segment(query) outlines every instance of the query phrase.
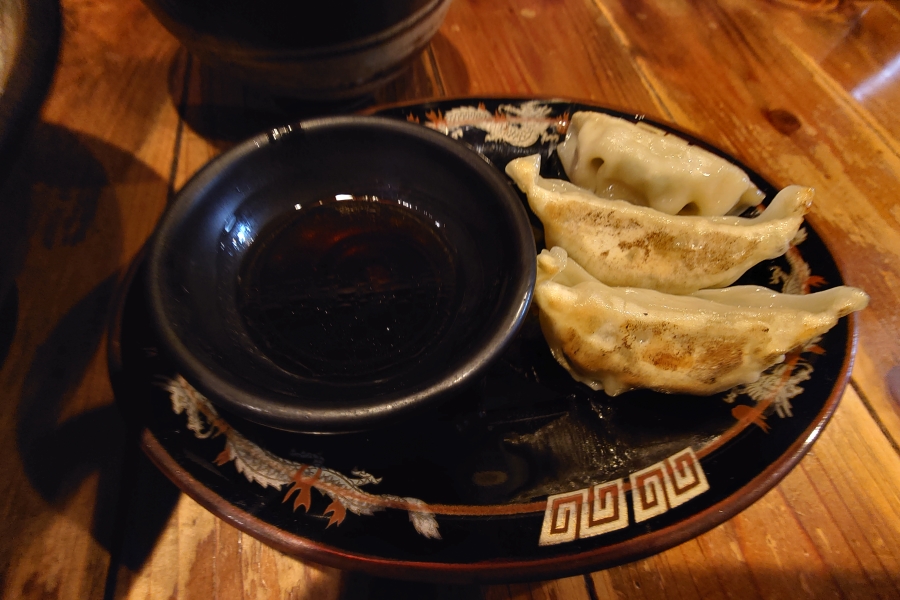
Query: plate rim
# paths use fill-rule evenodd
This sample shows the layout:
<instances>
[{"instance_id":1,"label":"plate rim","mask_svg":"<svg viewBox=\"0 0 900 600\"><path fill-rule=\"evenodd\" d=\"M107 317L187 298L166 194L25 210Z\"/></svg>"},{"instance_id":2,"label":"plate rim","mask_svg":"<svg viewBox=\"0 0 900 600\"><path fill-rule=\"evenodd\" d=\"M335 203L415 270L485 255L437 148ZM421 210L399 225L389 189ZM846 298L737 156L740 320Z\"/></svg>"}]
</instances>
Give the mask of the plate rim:
<instances>
[{"instance_id":1,"label":"plate rim","mask_svg":"<svg viewBox=\"0 0 900 600\"><path fill-rule=\"evenodd\" d=\"M841 366L830 392L816 416L779 457L758 474L725 498L675 523L616 543L573 552L561 551L549 557L518 559L496 559L473 562L435 562L385 558L346 550L294 534L256 517L233 504L200 482L177 463L147 427L138 432L138 443L153 464L190 497L219 518L268 545L291 556L340 569L361 571L376 576L410 580L446 583L494 583L553 579L600 570L646 558L697 537L729 520L750 506L775 487L804 457L830 421L846 390L856 355L858 336L858 314L852 313L847 317L847 340ZM115 374L123 371L121 333L126 299L146 254L144 246L136 256L123 279L115 300L109 328L108 361L114 389L119 395L122 385L116 383ZM465 96L449 98L439 98L382 105L368 109L364 113L419 107L439 103L540 101L591 106L601 110L628 111L587 102L556 97L512 96ZM715 148L707 139L656 117L649 117L654 121L659 122ZM843 279L843 272L827 240L807 222L822 242ZM739 157L726 154L746 165Z\"/></svg>"}]
</instances>

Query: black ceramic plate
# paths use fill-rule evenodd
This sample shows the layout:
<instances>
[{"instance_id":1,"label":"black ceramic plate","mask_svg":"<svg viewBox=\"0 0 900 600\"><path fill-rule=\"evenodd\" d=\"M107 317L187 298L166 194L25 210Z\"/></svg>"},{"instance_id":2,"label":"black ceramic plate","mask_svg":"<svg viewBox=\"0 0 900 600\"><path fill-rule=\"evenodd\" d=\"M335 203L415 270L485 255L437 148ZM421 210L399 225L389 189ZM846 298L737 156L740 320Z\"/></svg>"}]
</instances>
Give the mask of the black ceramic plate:
<instances>
[{"instance_id":1,"label":"black ceramic plate","mask_svg":"<svg viewBox=\"0 0 900 600\"><path fill-rule=\"evenodd\" d=\"M716 526L749 505L777 483L806 453L837 405L851 368L855 322L850 318L764 374L759 382L711 397L671 396L637 390L612 399L575 382L551 357L532 313L516 340L477 389L444 405L440 413L387 430L354 435L308 436L268 430L215 410L175 373L169 360L157 353L138 276L124 293L111 335L111 369L118 400L126 414L143 429L143 447L163 471L196 500L237 527L286 552L326 564L387 576L460 582L550 578L625 562L666 549ZM549 175L560 174L553 154L573 112L584 109L610 111L561 101L483 100L467 99L388 109L383 113L428 125L469 144L501 168L513 157L542 152ZM822 240L806 225L804 238L782 258L759 265L740 281L801 293L842 284L840 273ZM771 198L775 189L752 171L752 179ZM660 126L725 156L697 139ZM540 246L540 225L535 219L535 231ZM639 116L613 113L632 120Z\"/></svg>"}]
</instances>

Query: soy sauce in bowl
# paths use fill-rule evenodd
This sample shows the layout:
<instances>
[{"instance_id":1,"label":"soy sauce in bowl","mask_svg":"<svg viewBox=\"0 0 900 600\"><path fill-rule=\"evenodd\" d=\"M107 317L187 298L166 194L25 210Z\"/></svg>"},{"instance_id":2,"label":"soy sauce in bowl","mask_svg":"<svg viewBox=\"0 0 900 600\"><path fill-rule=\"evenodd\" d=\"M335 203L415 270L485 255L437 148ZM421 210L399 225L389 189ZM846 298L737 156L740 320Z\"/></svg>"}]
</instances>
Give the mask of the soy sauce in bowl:
<instances>
[{"instance_id":1,"label":"soy sauce in bowl","mask_svg":"<svg viewBox=\"0 0 900 600\"><path fill-rule=\"evenodd\" d=\"M378 117L343 116L306 121L252 138L214 159L186 184L162 219L149 245L146 275L150 312L162 348L188 382L220 408L262 425L306 433L337 433L377 429L450 401L475 385L516 334L529 306L535 277L535 245L524 204L503 174L462 144L420 125Z\"/></svg>"},{"instance_id":2,"label":"soy sauce in bowl","mask_svg":"<svg viewBox=\"0 0 900 600\"><path fill-rule=\"evenodd\" d=\"M289 372L325 381L385 381L417 365L417 358L445 335L457 304L457 271L453 253L441 231L446 225L408 201L346 194L306 206L296 205L295 215L262 231L242 264L238 285L238 307L251 338L272 361Z\"/></svg>"}]
</instances>

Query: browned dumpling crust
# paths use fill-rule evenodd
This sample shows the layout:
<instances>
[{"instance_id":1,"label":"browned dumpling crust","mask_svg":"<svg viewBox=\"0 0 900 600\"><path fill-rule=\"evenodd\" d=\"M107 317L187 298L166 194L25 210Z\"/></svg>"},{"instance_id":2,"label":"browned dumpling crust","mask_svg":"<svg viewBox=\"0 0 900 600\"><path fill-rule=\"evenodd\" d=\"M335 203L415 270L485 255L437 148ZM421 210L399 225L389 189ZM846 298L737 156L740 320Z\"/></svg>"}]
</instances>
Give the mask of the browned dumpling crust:
<instances>
[{"instance_id":1,"label":"browned dumpling crust","mask_svg":"<svg viewBox=\"0 0 900 600\"><path fill-rule=\"evenodd\" d=\"M624 201L601 198L569 182L542 178L539 174L540 155L518 158L508 164L506 172L526 194L529 204L542 223L547 247L560 246L592 275L607 285L649 288L669 293L685 294L706 288L724 287L731 284L750 268L763 260L775 258L786 252L803 221L803 217L811 204L814 191L809 187L791 186L782 190L760 216L753 218L722 216L674 216Z\"/></svg>"},{"instance_id":2,"label":"browned dumpling crust","mask_svg":"<svg viewBox=\"0 0 900 600\"><path fill-rule=\"evenodd\" d=\"M736 385L756 381L765 369L784 360L785 354L831 329L839 318L867 306L868 296L859 289L843 286L807 295L781 294L758 286L739 286L718 290L704 290L691 295L674 295L641 288L613 288L598 281L571 259L561 247L542 251L537 260L537 281L533 298L540 310L541 328L555 358L577 380L613 396L635 388L648 388L663 392L706 395L724 391Z\"/></svg>"}]
</instances>

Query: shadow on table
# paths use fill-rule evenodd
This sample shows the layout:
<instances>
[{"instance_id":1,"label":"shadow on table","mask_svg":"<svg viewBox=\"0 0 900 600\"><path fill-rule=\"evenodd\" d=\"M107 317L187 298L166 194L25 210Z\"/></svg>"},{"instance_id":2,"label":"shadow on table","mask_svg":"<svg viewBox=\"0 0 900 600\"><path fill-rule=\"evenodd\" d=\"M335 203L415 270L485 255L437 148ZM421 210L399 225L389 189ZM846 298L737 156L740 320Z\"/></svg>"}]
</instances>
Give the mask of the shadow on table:
<instances>
[{"instance_id":1,"label":"shadow on table","mask_svg":"<svg viewBox=\"0 0 900 600\"><path fill-rule=\"evenodd\" d=\"M390 580L359 573L345 573L342 578L342 589L338 600L379 600L383 599L402 600L482 600L483 596L481 585L464 585L442 584Z\"/></svg>"},{"instance_id":2,"label":"shadow on table","mask_svg":"<svg viewBox=\"0 0 900 600\"><path fill-rule=\"evenodd\" d=\"M8 354L15 335L18 321L18 290L14 283L8 289L0 302L0 367L4 363Z\"/></svg>"},{"instance_id":3,"label":"shadow on table","mask_svg":"<svg viewBox=\"0 0 900 600\"><path fill-rule=\"evenodd\" d=\"M39 124L28 148L27 170L16 193L33 203L34 213L29 226L31 245L29 260L18 281L18 326L21 332L6 363L28 361L16 410L15 439L24 472L34 491L53 508L73 519L86 515L79 526L110 552L114 563L125 522L123 486L137 459L121 416L108 397L90 397L84 390L100 393L102 385L87 386L84 381L99 377L97 363L105 334L122 252L121 210L127 210L131 198L122 197L118 190L150 187L165 197L168 184L132 155L92 137L53 125ZM127 555L133 566L142 563L164 525L179 494L172 484L154 481L154 512L142 515L141 532L145 539ZM26 492L17 496L10 513L24 515L11 535L43 525L48 510L36 505ZM97 475L97 484L92 510L71 510L70 503L87 479ZM54 324L45 338L32 342L45 329L47 320Z\"/></svg>"},{"instance_id":4,"label":"shadow on table","mask_svg":"<svg viewBox=\"0 0 900 600\"><path fill-rule=\"evenodd\" d=\"M828 571L817 561L822 557L815 557L805 568L764 566L741 563L705 565L651 557L640 561L605 571L555 580L480 586L418 583L386 580L368 576L344 573L340 600L468 600L530 598L595 600L599 598L666 598L683 597L713 600L739 597L748 600L797 596L784 590L804 590L806 597L817 598L855 596L869 598L893 598L900 592L900 582L895 574L881 568L880 564L868 564L865 572L854 570L850 565Z\"/></svg>"},{"instance_id":5,"label":"shadow on table","mask_svg":"<svg viewBox=\"0 0 900 600\"><path fill-rule=\"evenodd\" d=\"M355 113L382 104L395 102L399 99L432 99L446 94L440 79L445 68L457 87L466 87L469 79L464 60L446 37L439 32L430 43L439 51L441 58L440 71L433 63L433 53L431 49L411 63L410 67L397 78L372 94L336 101L309 101L274 95L262 89L247 85L226 73L201 63L194 57L183 50L177 55L170 66L168 82L170 96L184 122L196 133L221 150L264 131L303 119Z\"/></svg>"},{"instance_id":6,"label":"shadow on table","mask_svg":"<svg viewBox=\"0 0 900 600\"><path fill-rule=\"evenodd\" d=\"M363 109L374 102L374 97L370 95L337 102L312 102L283 97L274 96L265 90L249 86L221 71L202 63L185 51L181 51L170 65L168 82L170 96L185 124L202 137L220 150L224 150L241 141L270 129L283 126L303 118L352 113Z\"/></svg>"}]
</instances>

